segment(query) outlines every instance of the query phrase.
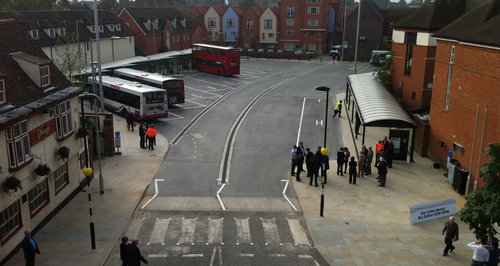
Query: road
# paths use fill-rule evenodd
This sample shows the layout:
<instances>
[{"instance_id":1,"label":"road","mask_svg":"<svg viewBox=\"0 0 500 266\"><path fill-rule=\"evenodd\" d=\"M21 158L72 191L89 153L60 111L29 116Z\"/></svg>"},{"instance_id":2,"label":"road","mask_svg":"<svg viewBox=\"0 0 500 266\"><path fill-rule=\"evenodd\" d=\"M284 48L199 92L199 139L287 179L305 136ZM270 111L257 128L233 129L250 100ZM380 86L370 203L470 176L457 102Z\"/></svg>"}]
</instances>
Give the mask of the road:
<instances>
[{"instance_id":1,"label":"road","mask_svg":"<svg viewBox=\"0 0 500 266\"><path fill-rule=\"evenodd\" d=\"M242 60L241 76L229 78L195 72L186 74L184 78L186 86L186 102L182 107L170 109L171 117L156 122L156 128L171 141L170 150L146 192L144 202L157 194L155 199L137 209L125 233L130 237L136 236L140 239L142 252L153 265L237 265L327 265L313 247L290 181L290 148L300 140L314 151L323 144L325 108L325 93L313 90L318 86L326 86L332 88L331 95L345 89L346 74L350 71L347 64L322 64L305 62L265 60ZM327 146L334 152L341 144L341 137L336 120L329 120ZM110 261L118 257L115 251ZM304 173L303 180L308 181Z\"/></svg>"}]
</instances>

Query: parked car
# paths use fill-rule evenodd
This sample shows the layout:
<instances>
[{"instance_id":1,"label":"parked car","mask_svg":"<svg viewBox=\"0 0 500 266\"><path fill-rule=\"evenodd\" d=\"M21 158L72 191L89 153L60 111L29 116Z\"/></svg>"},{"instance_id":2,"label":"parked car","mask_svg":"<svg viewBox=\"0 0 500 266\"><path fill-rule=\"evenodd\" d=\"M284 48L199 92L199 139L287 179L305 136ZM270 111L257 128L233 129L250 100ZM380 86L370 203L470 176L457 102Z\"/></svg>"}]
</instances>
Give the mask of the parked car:
<instances>
[{"instance_id":1,"label":"parked car","mask_svg":"<svg viewBox=\"0 0 500 266\"><path fill-rule=\"evenodd\" d=\"M274 53L275 52L274 49L268 49L267 52L270 53Z\"/></svg>"},{"instance_id":2,"label":"parked car","mask_svg":"<svg viewBox=\"0 0 500 266\"><path fill-rule=\"evenodd\" d=\"M304 54L305 53L305 49L301 48L299 48L295 50L294 54Z\"/></svg>"},{"instance_id":3,"label":"parked car","mask_svg":"<svg viewBox=\"0 0 500 266\"><path fill-rule=\"evenodd\" d=\"M248 52L255 52L255 50L251 48L246 51Z\"/></svg>"},{"instance_id":4,"label":"parked car","mask_svg":"<svg viewBox=\"0 0 500 266\"><path fill-rule=\"evenodd\" d=\"M316 58L317 56L317 51L313 50L308 50L304 53L310 57L308 58Z\"/></svg>"},{"instance_id":5,"label":"parked car","mask_svg":"<svg viewBox=\"0 0 500 266\"><path fill-rule=\"evenodd\" d=\"M259 53L263 53L265 51L262 47L261 49L258 49L257 52Z\"/></svg>"},{"instance_id":6,"label":"parked car","mask_svg":"<svg viewBox=\"0 0 500 266\"><path fill-rule=\"evenodd\" d=\"M330 51L329 54L331 56L335 59L339 59L342 55L342 45L334 45Z\"/></svg>"},{"instance_id":7,"label":"parked car","mask_svg":"<svg viewBox=\"0 0 500 266\"><path fill-rule=\"evenodd\" d=\"M283 49L279 49L278 48L277 53L283 53Z\"/></svg>"}]
</instances>

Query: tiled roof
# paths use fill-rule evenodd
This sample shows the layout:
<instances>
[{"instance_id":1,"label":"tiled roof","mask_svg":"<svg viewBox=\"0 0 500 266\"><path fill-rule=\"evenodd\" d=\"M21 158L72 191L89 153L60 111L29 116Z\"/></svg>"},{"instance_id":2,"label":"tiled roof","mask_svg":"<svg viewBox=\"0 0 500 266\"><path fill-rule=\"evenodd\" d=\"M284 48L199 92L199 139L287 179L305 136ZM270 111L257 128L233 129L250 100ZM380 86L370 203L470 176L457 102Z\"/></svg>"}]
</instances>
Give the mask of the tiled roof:
<instances>
[{"instance_id":1,"label":"tiled roof","mask_svg":"<svg viewBox=\"0 0 500 266\"><path fill-rule=\"evenodd\" d=\"M477 7L451 23L433 35L437 37L456 40L460 41L492 46L496 47L500 47L500 0L485 0L483 4Z\"/></svg>"},{"instance_id":2,"label":"tiled roof","mask_svg":"<svg viewBox=\"0 0 500 266\"><path fill-rule=\"evenodd\" d=\"M131 8L124 8L132 17L145 33L152 34L153 32L153 27L147 28L146 23L148 20L158 18L158 27L155 31L155 33L163 32L167 23L169 23L174 31L185 31L190 29L189 22L194 19L194 15L191 8L174 7L164 8ZM180 22L185 19L185 26ZM174 21L176 21L174 26Z\"/></svg>"},{"instance_id":3,"label":"tiled roof","mask_svg":"<svg viewBox=\"0 0 500 266\"><path fill-rule=\"evenodd\" d=\"M76 37L76 28L78 24L78 35L81 40L88 40L95 37L95 34L90 31L88 27L94 25L94 15L92 10L76 10L72 11L28 11L6 12L0 12L0 18L15 18L26 30L37 29L39 38L34 41L41 47L57 45L58 37L49 37L43 29L56 28L65 28L66 33L72 32ZM123 37L133 36L133 34L127 26L119 18L109 11L99 11L99 24L104 24L104 32L100 32L100 38L111 38L112 36ZM120 31L115 30L111 32L105 25L109 24L120 24Z\"/></svg>"},{"instance_id":4,"label":"tiled roof","mask_svg":"<svg viewBox=\"0 0 500 266\"><path fill-rule=\"evenodd\" d=\"M25 115L34 111L48 101L39 101L67 89L71 84L48 58L38 45L31 40L23 27L13 19L0 20L0 72L5 81L6 97L7 102L0 109L1 124L20 117L19 115L11 117L6 114L19 112L17 110L23 110L21 115ZM14 57L36 64L49 64L50 72L50 79L51 87L45 88L41 88L35 83L30 78L16 61ZM82 89L76 89L73 93L78 93ZM40 104L32 104L38 102Z\"/></svg>"},{"instance_id":5,"label":"tiled roof","mask_svg":"<svg viewBox=\"0 0 500 266\"><path fill-rule=\"evenodd\" d=\"M433 2L426 4L408 16L395 23L394 28L412 29L417 29L433 31L439 30L464 14L466 10L466 0L436 0Z\"/></svg>"},{"instance_id":6,"label":"tiled roof","mask_svg":"<svg viewBox=\"0 0 500 266\"><path fill-rule=\"evenodd\" d=\"M244 12L240 6L233 6L232 8L238 16L242 16Z\"/></svg>"},{"instance_id":7,"label":"tiled roof","mask_svg":"<svg viewBox=\"0 0 500 266\"><path fill-rule=\"evenodd\" d=\"M250 10L252 11L258 16L262 15L263 11L258 7L254 6L256 7L251 7L248 9L247 10L247 11Z\"/></svg>"},{"instance_id":8,"label":"tiled roof","mask_svg":"<svg viewBox=\"0 0 500 266\"><path fill-rule=\"evenodd\" d=\"M193 8L192 9L197 16L205 16L203 15L207 12L207 8L203 6L199 5L195 5L191 7Z\"/></svg>"},{"instance_id":9,"label":"tiled roof","mask_svg":"<svg viewBox=\"0 0 500 266\"><path fill-rule=\"evenodd\" d=\"M225 8L222 6L213 6L213 9L217 12L219 16L222 16L225 12Z\"/></svg>"}]
</instances>

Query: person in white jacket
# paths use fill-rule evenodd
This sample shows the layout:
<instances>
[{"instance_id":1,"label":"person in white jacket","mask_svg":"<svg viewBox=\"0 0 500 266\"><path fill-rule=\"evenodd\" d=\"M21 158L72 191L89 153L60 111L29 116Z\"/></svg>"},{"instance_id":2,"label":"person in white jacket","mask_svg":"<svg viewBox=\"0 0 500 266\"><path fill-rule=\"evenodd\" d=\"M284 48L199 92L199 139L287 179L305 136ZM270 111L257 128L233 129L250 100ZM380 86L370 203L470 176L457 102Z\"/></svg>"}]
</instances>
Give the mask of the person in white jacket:
<instances>
[{"instance_id":1,"label":"person in white jacket","mask_svg":"<svg viewBox=\"0 0 500 266\"><path fill-rule=\"evenodd\" d=\"M486 248L487 241L487 237L485 236L479 240L467 244L468 247L474 250L471 266L481 266L486 265L486 264L489 260L489 252Z\"/></svg>"}]
</instances>

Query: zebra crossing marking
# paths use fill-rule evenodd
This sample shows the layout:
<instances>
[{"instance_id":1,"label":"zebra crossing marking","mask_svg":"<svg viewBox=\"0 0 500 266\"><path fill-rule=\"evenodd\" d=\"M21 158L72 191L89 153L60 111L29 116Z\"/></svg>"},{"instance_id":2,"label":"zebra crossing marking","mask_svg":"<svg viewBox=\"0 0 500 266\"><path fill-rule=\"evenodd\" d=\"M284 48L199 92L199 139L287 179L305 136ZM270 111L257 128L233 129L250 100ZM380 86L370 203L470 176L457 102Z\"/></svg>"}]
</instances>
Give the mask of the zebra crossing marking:
<instances>
[{"instance_id":1,"label":"zebra crossing marking","mask_svg":"<svg viewBox=\"0 0 500 266\"><path fill-rule=\"evenodd\" d=\"M251 239L251 235L249 223L249 218L244 219L240 219L234 218L236 226L236 235L237 239L236 241L236 245L238 245L241 243L250 243L250 245L254 245Z\"/></svg>"},{"instance_id":2,"label":"zebra crossing marking","mask_svg":"<svg viewBox=\"0 0 500 266\"><path fill-rule=\"evenodd\" d=\"M140 218L142 219L133 219L127 231L127 233L126 235L131 239L138 238L140 229L141 228L145 218Z\"/></svg>"},{"instance_id":3,"label":"zebra crossing marking","mask_svg":"<svg viewBox=\"0 0 500 266\"><path fill-rule=\"evenodd\" d=\"M223 246L223 241L222 243L223 237L223 219L225 218L218 219L214 219L208 218L209 227L208 232L208 238L206 244L207 245L215 243L219 243Z\"/></svg>"},{"instance_id":4,"label":"zebra crossing marking","mask_svg":"<svg viewBox=\"0 0 500 266\"><path fill-rule=\"evenodd\" d=\"M170 221L170 218L166 219L159 219L157 218L154 224L153 233L152 231L150 239L147 245L158 243L160 243L163 245L165 244L164 241L169 225Z\"/></svg>"},{"instance_id":5,"label":"zebra crossing marking","mask_svg":"<svg viewBox=\"0 0 500 266\"><path fill-rule=\"evenodd\" d=\"M197 218L192 219L188 219L182 218L181 236L180 237L177 243L178 246L181 243L185 244L190 243L192 244L190 245L194 245L194 235L196 227L196 222Z\"/></svg>"},{"instance_id":6,"label":"zebra crossing marking","mask_svg":"<svg viewBox=\"0 0 500 266\"><path fill-rule=\"evenodd\" d=\"M277 228L277 224L276 223L275 218L269 219L260 218L263 227L265 240L266 240L265 245L276 243L280 243L279 233Z\"/></svg>"},{"instance_id":7,"label":"zebra crossing marking","mask_svg":"<svg viewBox=\"0 0 500 266\"><path fill-rule=\"evenodd\" d=\"M291 230L292 236L296 245L304 244L305 245L309 245L309 241L308 240L305 232L298 219L287 219L287 221Z\"/></svg>"}]
</instances>

